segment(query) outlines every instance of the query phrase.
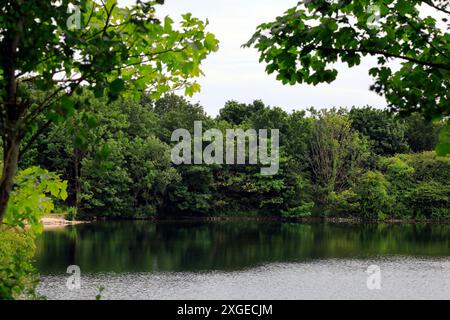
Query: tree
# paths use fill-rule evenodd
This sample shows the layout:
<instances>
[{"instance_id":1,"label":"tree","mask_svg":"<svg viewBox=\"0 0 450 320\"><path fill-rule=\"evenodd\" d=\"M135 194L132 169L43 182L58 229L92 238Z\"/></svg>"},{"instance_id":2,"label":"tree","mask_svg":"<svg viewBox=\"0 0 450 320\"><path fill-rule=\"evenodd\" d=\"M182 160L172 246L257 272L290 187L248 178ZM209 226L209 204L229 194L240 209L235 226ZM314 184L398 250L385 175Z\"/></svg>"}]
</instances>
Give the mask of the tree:
<instances>
[{"instance_id":1,"label":"tree","mask_svg":"<svg viewBox=\"0 0 450 320\"><path fill-rule=\"evenodd\" d=\"M358 204L360 213L364 218L373 219L385 219L390 211L392 200L392 195L389 194L389 183L385 178L382 173L375 171L367 171L358 181L354 189L356 196L356 200Z\"/></svg>"},{"instance_id":2,"label":"tree","mask_svg":"<svg viewBox=\"0 0 450 320\"><path fill-rule=\"evenodd\" d=\"M255 113L259 112L265 108L265 106L263 102L259 100L256 100L251 104L240 103L236 101L232 100L233 101L227 101L224 107L219 111L219 115L218 120L224 120L230 123L230 124L239 125L247 120Z\"/></svg>"},{"instance_id":3,"label":"tree","mask_svg":"<svg viewBox=\"0 0 450 320\"><path fill-rule=\"evenodd\" d=\"M370 89L385 96L390 107L402 114L420 113L429 119L442 118L450 115L450 24L444 29L438 27L436 16L450 14L450 2L443 0L386 0L342 1L310 0L301 2L273 22L261 24L252 38L245 46L254 46L260 51L260 61L267 63L266 71L270 73L277 72L277 79L286 84L306 83L315 85L326 82L331 84L336 78L339 72L333 67L338 60L347 64L350 68L360 64L362 58L366 56L378 57L377 64L369 72L376 79ZM441 143L436 150L441 154L450 154L450 123L441 137ZM421 6L434 11L433 16L421 17ZM399 70L388 63L395 59L402 64ZM444 23L448 22L447 18L443 18Z\"/></svg>"},{"instance_id":4,"label":"tree","mask_svg":"<svg viewBox=\"0 0 450 320\"><path fill-rule=\"evenodd\" d=\"M211 210L214 199L211 188L213 184L213 177L211 168L208 166L197 166L183 165L177 168L181 178L180 182L172 184L167 187L167 197L163 214L168 215L197 215L206 216L211 214Z\"/></svg>"},{"instance_id":5,"label":"tree","mask_svg":"<svg viewBox=\"0 0 450 320\"><path fill-rule=\"evenodd\" d=\"M156 18L155 7L165 1L138 1L128 9L119 7L116 0L81 0L70 17L67 12L71 1L14 0L1 3L0 41L0 119L4 153L4 162L0 188L0 223L5 214L19 160L36 139L55 121L63 121L72 115L77 106L72 98L73 94L83 87L91 88L98 97L106 93L113 101L126 87L128 96L137 96L146 90L153 99L172 89L185 87L185 94L192 94L200 89L198 83L189 80L201 75L200 64L212 51L217 49L218 42L213 34L205 32L206 23L195 18L190 14L183 15L180 32L174 28L174 22L167 16L162 22ZM33 94L33 87L44 92L44 96L37 100ZM43 116L47 119L42 126L36 127L37 119ZM27 135L26 144L22 143Z\"/></svg>"},{"instance_id":6,"label":"tree","mask_svg":"<svg viewBox=\"0 0 450 320\"><path fill-rule=\"evenodd\" d=\"M319 195L319 202L323 205L327 200L328 195L332 192L338 192L344 190L354 179L367 155L367 143L357 132L352 129L350 120L345 116L334 110L330 111L322 111L316 114L317 119L313 125L310 145L309 162L312 173L312 178L317 188Z\"/></svg>"},{"instance_id":7,"label":"tree","mask_svg":"<svg viewBox=\"0 0 450 320\"><path fill-rule=\"evenodd\" d=\"M51 126L47 135L40 136L28 154L27 153L20 166L25 168L29 166L38 165L54 172L61 172L64 179L68 181L69 197L65 204L76 207L79 214L85 217L94 214L105 216L141 217L154 215L162 204L166 186L177 179L176 169L171 166L169 146L155 137L159 131L159 120L154 111L145 104L139 103L132 99L119 99L111 103L105 98L97 99L87 91L80 95L74 95L76 101L90 98L91 106L76 111L70 121ZM94 131L89 129L89 123L96 126Z\"/></svg>"},{"instance_id":8,"label":"tree","mask_svg":"<svg viewBox=\"0 0 450 320\"><path fill-rule=\"evenodd\" d=\"M439 133L443 126L443 122L435 123L424 120L422 116L418 114L413 114L405 119L406 130L405 135L407 141L412 151L416 153L426 151L430 151L435 149L439 142Z\"/></svg>"},{"instance_id":9,"label":"tree","mask_svg":"<svg viewBox=\"0 0 450 320\"><path fill-rule=\"evenodd\" d=\"M405 137L406 127L396 116L384 110L379 110L369 107L363 108L352 108L349 113L349 117L352 123L352 128L362 134L368 139L375 154L380 155L394 155L398 153L404 153L409 151L409 147Z\"/></svg>"},{"instance_id":10,"label":"tree","mask_svg":"<svg viewBox=\"0 0 450 320\"><path fill-rule=\"evenodd\" d=\"M198 104L190 104L185 98L172 94L173 95L168 95L156 101L151 101L150 104L151 108L158 117L159 121L158 129L155 133L160 140L168 144L172 144L171 136L174 130L181 128L187 129L193 133L194 125L194 121L200 121L207 122L208 118L202 107Z\"/></svg>"}]
</instances>

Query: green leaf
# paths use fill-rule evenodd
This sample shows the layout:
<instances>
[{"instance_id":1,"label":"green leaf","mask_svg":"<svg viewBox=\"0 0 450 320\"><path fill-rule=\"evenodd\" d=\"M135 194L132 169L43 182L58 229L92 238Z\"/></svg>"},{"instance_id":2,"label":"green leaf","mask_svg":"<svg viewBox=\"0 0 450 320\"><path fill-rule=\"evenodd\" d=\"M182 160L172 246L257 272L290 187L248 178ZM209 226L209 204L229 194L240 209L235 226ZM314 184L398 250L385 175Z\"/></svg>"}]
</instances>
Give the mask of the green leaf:
<instances>
[{"instance_id":1,"label":"green leaf","mask_svg":"<svg viewBox=\"0 0 450 320\"><path fill-rule=\"evenodd\" d=\"M436 153L437 155L442 157L450 155L450 143L439 143L436 148Z\"/></svg>"},{"instance_id":2,"label":"green leaf","mask_svg":"<svg viewBox=\"0 0 450 320\"><path fill-rule=\"evenodd\" d=\"M65 96L61 99L61 107L64 113L69 117L74 115L75 111L75 103L71 97Z\"/></svg>"},{"instance_id":3,"label":"green leaf","mask_svg":"<svg viewBox=\"0 0 450 320\"><path fill-rule=\"evenodd\" d=\"M212 33L208 33L205 38L204 45L208 50L213 51L217 50L217 47L219 42Z\"/></svg>"},{"instance_id":4,"label":"green leaf","mask_svg":"<svg viewBox=\"0 0 450 320\"><path fill-rule=\"evenodd\" d=\"M442 128L439 134L439 142L437 146L436 147L436 154L439 156L445 156L450 155L450 123L447 124L447 125Z\"/></svg>"},{"instance_id":5,"label":"green leaf","mask_svg":"<svg viewBox=\"0 0 450 320\"><path fill-rule=\"evenodd\" d=\"M413 12L415 8L415 4L413 1L409 0L399 0L396 6L400 14L404 15Z\"/></svg>"},{"instance_id":6,"label":"green leaf","mask_svg":"<svg viewBox=\"0 0 450 320\"><path fill-rule=\"evenodd\" d=\"M122 91L124 90L125 86L125 81L122 79L119 78L110 83L110 92L114 94L118 94Z\"/></svg>"},{"instance_id":7,"label":"green leaf","mask_svg":"<svg viewBox=\"0 0 450 320\"><path fill-rule=\"evenodd\" d=\"M103 97L104 93L104 88L101 86L98 85L94 87L94 94L95 98L99 98Z\"/></svg>"}]
</instances>

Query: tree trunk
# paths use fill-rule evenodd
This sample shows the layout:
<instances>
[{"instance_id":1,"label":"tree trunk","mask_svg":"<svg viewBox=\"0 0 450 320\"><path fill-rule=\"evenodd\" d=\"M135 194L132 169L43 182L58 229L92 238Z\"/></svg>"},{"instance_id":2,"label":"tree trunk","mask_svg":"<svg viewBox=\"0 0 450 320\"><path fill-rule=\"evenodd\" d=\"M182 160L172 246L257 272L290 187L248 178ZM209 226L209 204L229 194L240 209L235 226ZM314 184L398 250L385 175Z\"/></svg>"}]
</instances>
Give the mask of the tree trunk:
<instances>
[{"instance_id":1,"label":"tree trunk","mask_svg":"<svg viewBox=\"0 0 450 320\"><path fill-rule=\"evenodd\" d=\"M74 163L75 179L75 203L77 211L78 212L80 211L81 203L81 189L80 180L81 172L80 167L81 159L80 150L77 148L74 149L75 159Z\"/></svg>"},{"instance_id":2,"label":"tree trunk","mask_svg":"<svg viewBox=\"0 0 450 320\"><path fill-rule=\"evenodd\" d=\"M17 172L19 155L20 139L18 136L6 137L6 143L4 146L4 160L2 176L0 184L0 224L2 224L7 208L10 196L13 186L14 182L14 178Z\"/></svg>"},{"instance_id":3,"label":"tree trunk","mask_svg":"<svg viewBox=\"0 0 450 320\"><path fill-rule=\"evenodd\" d=\"M7 27L3 35L1 52L2 56L2 86L1 91L5 91L5 97L0 105L0 118L3 141L4 159L2 176L0 182L0 226L5 216L18 165L20 149L20 143L23 137L20 132L24 133L26 128L21 125L20 118L24 113L26 105L22 102L18 103L18 99L17 89L19 86L16 75L17 68L19 59L18 55L23 33L23 28L25 16L19 14L17 19L12 17L13 24ZM13 8L13 12L22 12L21 8L25 0L10 1Z\"/></svg>"}]
</instances>

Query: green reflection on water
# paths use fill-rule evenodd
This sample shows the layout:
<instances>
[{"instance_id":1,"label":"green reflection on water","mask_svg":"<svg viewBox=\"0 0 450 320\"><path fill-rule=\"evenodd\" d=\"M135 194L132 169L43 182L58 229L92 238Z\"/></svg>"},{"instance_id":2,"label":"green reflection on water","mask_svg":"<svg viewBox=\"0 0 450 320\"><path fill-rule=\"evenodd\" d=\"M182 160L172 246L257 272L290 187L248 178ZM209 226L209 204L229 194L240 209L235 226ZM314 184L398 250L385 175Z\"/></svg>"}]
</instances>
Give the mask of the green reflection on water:
<instances>
[{"instance_id":1,"label":"green reflection on water","mask_svg":"<svg viewBox=\"0 0 450 320\"><path fill-rule=\"evenodd\" d=\"M130 221L126 222L102 222L73 226L62 229L45 231L39 240L36 265L42 274L55 273L64 273L67 267L72 264L79 265L83 273L100 272L187 271L224 270L239 270L270 262L296 262L315 259L338 258L365 258L388 255L450 257L450 225L390 225L302 224L293 224L270 222L165 222Z\"/></svg>"}]
</instances>

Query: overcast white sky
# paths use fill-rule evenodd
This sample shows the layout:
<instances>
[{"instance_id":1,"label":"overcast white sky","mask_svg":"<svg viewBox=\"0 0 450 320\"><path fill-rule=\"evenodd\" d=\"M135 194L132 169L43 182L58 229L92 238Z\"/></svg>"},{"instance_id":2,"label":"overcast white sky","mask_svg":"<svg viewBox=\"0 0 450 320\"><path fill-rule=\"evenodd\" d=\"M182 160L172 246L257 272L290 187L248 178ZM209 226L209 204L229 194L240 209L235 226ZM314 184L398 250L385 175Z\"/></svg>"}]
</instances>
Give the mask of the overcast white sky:
<instances>
[{"instance_id":1,"label":"overcast white sky","mask_svg":"<svg viewBox=\"0 0 450 320\"><path fill-rule=\"evenodd\" d=\"M370 59L364 61L362 65L356 68L348 69L344 67L337 68L340 72L337 80L329 85L310 86L306 85L284 86L276 80L274 75L269 76L265 72L265 65L258 62L259 58L257 51L253 49L244 49L240 46L249 40L259 24L272 20L289 8L294 6L299 0L167 0L164 6L158 6L158 11L161 16L169 15L173 18L179 18L182 13L190 12L196 17L204 19L208 18L210 22L208 30L216 35L220 41L220 50L209 57L203 64L204 77L199 80L202 87L202 91L189 100L201 103L209 115L216 115L227 100L237 100L243 102L251 102L256 99L261 99L268 105L281 107L287 111L303 109L313 106L320 108L326 108L336 106L361 106L370 105L380 108L386 106L385 99L368 90L373 79L368 75L368 70L372 64ZM121 4L129 4L134 0L120 0Z\"/></svg>"}]
</instances>

